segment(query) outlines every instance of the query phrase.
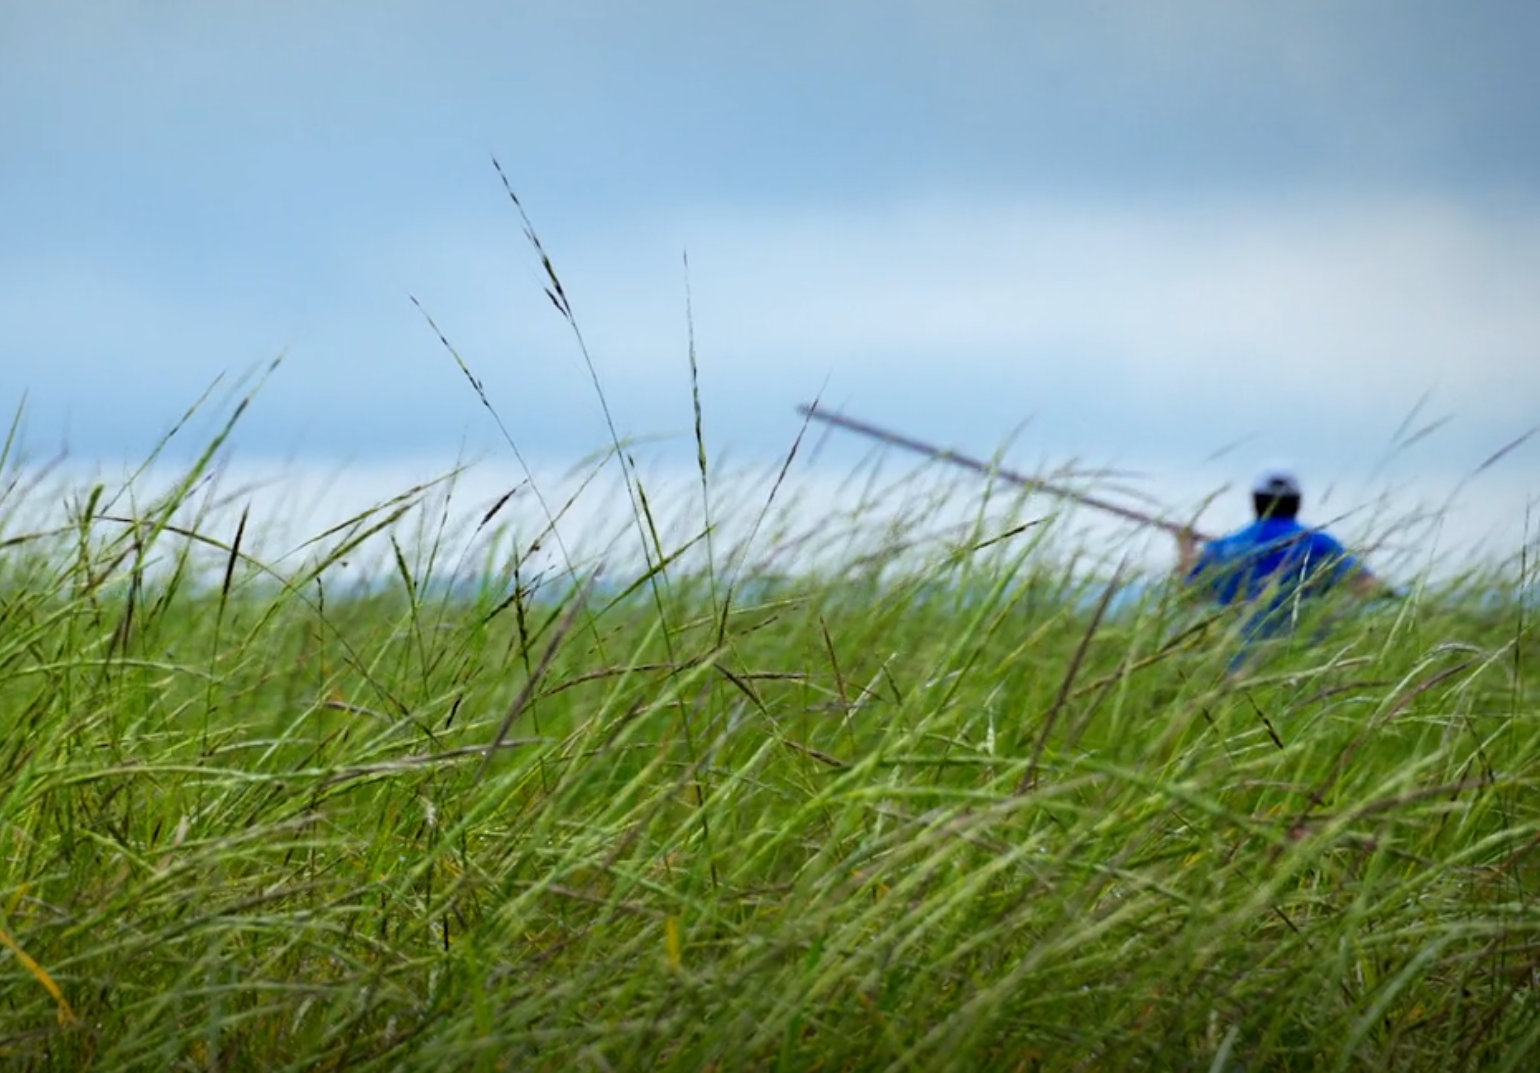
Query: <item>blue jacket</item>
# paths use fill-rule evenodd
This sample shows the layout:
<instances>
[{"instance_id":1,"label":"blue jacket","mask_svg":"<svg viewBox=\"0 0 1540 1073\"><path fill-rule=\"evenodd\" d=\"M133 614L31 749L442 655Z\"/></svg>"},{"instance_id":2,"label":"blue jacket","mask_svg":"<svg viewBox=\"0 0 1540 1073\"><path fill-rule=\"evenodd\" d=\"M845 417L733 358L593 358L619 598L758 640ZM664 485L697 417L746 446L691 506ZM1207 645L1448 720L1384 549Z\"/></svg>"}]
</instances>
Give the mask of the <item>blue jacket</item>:
<instances>
[{"instance_id":1,"label":"blue jacket","mask_svg":"<svg viewBox=\"0 0 1540 1073\"><path fill-rule=\"evenodd\" d=\"M1202 587L1218 604L1256 603L1266 594L1270 597L1247 622L1244 631L1248 638L1272 635L1285 629L1291 621L1290 606L1294 600L1323 594L1352 576L1361 566L1338 541L1322 531L1310 529L1291 519L1265 519L1207 544L1186 579L1189 584Z\"/></svg>"}]
</instances>

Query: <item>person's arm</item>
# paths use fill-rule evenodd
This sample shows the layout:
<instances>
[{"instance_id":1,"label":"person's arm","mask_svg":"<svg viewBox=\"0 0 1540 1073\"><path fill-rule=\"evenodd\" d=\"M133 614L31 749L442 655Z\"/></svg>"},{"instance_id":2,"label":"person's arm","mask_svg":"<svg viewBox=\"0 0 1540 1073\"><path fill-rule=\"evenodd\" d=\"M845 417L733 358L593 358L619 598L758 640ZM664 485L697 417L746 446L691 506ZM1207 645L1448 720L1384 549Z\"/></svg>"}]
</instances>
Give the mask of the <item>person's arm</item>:
<instances>
[{"instance_id":1,"label":"person's arm","mask_svg":"<svg viewBox=\"0 0 1540 1073\"><path fill-rule=\"evenodd\" d=\"M1348 552L1331 538L1327 537L1329 552L1337 557L1336 580L1355 596L1363 599L1396 598L1400 595L1391 585L1381 579L1358 558Z\"/></svg>"},{"instance_id":2,"label":"person's arm","mask_svg":"<svg viewBox=\"0 0 1540 1073\"><path fill-rule=\"evenodd\" d=\"M1194 570L1200 559L1203 542L1191 529L1184 528L1176 533L1178 560L1176 575L1178 580L1185 583L1191 579Z\"/></svg>"},{"instance_id":3,"label":"person's arm","mask_svg":"<svg viewBox=\"0 0 1540 1073\"><path fill-rule=\"evenodd\" d=\"M1348 581L1349 589L1354 595L1366 599L1401 599L1403 594L1392 586L1366 568L1359 566Z\"/></svg>"}]
</instances>

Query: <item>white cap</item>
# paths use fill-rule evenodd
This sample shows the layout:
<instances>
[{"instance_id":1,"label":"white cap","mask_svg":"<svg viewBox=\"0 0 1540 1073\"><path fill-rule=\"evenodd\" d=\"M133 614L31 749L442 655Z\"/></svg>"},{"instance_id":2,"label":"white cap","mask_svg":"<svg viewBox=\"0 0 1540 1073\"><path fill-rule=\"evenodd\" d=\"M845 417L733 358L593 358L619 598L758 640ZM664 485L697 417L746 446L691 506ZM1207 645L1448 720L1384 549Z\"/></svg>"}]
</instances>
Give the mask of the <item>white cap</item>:
<instances>
[{"instance_id":1,"label":"white cap","mask_svg":"<svg viewBox=\"0 0 1540 1073\"><path fill-rule=\"evenodd\" d=\"M1290 496L1297 497L1301 495L1300 483L1296 475L1291 470L1280 468L1269 468L1257 476L1252 488L1253 494L1273 496Z\"/></svg>"}]
</instances>

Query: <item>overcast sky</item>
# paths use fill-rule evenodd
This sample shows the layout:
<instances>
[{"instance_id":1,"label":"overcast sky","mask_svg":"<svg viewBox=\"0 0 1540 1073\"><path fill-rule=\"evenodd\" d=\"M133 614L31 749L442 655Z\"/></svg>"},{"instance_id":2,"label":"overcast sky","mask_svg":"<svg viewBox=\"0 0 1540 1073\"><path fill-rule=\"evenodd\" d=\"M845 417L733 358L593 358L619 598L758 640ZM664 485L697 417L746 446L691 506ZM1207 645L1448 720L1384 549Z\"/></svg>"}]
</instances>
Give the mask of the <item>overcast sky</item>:
<instances>
[{"instance_id":1,"label":"overcast sky","mask_svg":"<svg viewBox=\"0 0 1540 1073\"><path fill-rule=\"evenodd\" d=\"M514 469L496 429L410 299L420 300L475 372L525 456L555 466L604 446L609 435L573 335L545 298L539 265L490 160L495 153L556 265L623 436L674 438L655 450L691 459L687 293L712 451L751 463L779 456L798 432L794 404L814 397L920 437L987 454L1020 426L1010 457L1027 468L1075 459L1147 472L1151 495L1188 496L1278 457L1292 460L1314 488L1395 480L1435 499L1540 415L1540 3L1389 0L1240 4L1224 0L777 0L776 4L261 0L32 3L0 2L0 404L10 413L25 394L28 449L114 464L142 457L214 379L287 355L236 434L237 458L392 475L468 453ZM1478 481L1464 526L1516 535L1540 485L1540 442L1531 441ZM1415 425L1449 421L1386 464L1399 427L1426 396ZM836 443L820 464L847 465L865 445Z\"/></svg>"}]
</instances>

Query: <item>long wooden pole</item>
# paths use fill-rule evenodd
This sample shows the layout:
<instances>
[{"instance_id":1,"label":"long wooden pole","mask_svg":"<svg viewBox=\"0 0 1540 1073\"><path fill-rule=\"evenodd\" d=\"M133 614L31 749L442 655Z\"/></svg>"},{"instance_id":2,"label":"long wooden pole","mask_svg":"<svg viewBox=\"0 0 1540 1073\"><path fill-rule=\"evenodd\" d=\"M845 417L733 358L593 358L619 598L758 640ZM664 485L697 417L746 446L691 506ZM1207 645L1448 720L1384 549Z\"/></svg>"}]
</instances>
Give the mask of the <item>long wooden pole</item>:
<instances>
[{"instance_id":1,"label":"long wooden pole","mask_svg":"<svg viewBox=\"0 0 1540 1073\"><path fill-rule=\"evenodd\" d=\"M1012 471L963 454L880 428L874 425L811 405L798 405L798 412L806 417L861 434L884 443L900 447L928 457L956 464L984 475L998 478L1022 487L1034 489L1116 515L1139 524L1155 527L1177 535L1188 533L1200 540L1210 539L1187 526L1128 507Z\"/></svg>"}]
</instances>

